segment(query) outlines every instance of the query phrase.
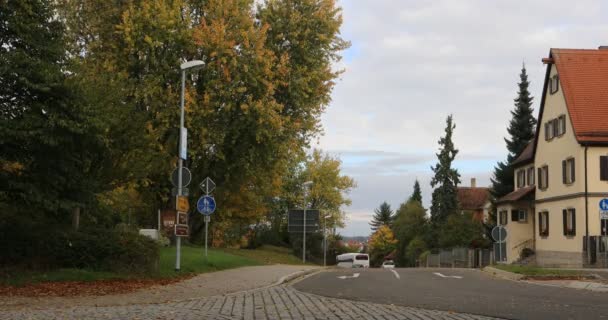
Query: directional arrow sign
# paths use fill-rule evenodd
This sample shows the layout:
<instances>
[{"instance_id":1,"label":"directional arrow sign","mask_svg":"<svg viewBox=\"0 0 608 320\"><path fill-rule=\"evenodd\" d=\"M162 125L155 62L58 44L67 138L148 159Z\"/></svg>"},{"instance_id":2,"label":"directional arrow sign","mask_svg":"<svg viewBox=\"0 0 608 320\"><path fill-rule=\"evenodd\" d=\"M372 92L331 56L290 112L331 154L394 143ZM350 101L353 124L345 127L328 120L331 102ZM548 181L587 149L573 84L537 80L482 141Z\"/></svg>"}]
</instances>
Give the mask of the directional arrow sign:
<instances>
[{"instance_id":1,"label":"directional arrow sign","mask_svg":"<svg viewBox=\"0 0 608 320\"><path fill-rule=\"evenodd\" d=\"M358 278L360 274L359 273L355 273L351 276L339 276L336 278L342 279L357 278Z\"/></svg>"},{"instance_id":2,"label":"directional arrow sign","mask_svg":"<svg viewBox=\"0 0 608 320\"><path fill-rule=\"evenodd\" d=\"M460 276L447 276L437 272L434 273L434 274L443 278L452 278L461 279L464 277Z\"/></svg>"}]
</instances>

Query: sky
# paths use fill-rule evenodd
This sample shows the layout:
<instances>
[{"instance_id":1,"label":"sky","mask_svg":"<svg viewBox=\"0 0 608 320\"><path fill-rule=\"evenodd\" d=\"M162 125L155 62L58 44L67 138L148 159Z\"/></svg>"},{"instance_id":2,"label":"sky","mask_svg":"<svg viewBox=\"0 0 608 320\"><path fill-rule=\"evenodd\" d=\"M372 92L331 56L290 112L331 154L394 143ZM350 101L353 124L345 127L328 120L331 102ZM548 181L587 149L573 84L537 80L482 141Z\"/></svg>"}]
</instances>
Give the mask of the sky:
<instances>
[{"instance_id":1,"label":"sky","mask_svg":"<svg viewBox=\"0 0 608 320\"><path fill-rule=\"evenodd\" d=\"M437 141L444 133L446 117L452 113L456 124L454 140L459 152L454 165L460 172L463 186L469 186L471 177L477 178L477 186L489 186L494 164L506 158L507 152L504 141L522 64L525 63L531 83L530 90L534 98L534 107L537 114L545 69L540 58L547 57L550 48L596 48L601 45L608 45L608 0L528 0L524 1L502 0L392 0L338 0L343 12L342 38L351 41L351 47L343 53L344 59L336 65L344 70L332 93L332 101L322 117L324 132L314 146L341 158L343 173L354 178L358 186L349 195L353 205L344 208L347 216L346 227L339 232L345 236L370 235L369 223L375 209L385 200L395 209L411 195L415 178L421 182L424 206L428 207L431 199L431 166L436 163Z\"/></svg>"}]
</instances>

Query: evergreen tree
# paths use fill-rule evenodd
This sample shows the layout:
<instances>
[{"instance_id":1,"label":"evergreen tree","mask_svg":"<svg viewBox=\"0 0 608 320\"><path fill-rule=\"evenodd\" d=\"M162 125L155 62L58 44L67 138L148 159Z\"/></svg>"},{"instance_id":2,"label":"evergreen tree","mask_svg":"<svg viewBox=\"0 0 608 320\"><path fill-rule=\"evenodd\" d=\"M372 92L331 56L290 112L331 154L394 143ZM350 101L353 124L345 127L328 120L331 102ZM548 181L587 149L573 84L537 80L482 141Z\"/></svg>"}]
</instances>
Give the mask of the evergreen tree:
<instances>
[{"instance_id":1,"label":"evergreen tree","mask_svg":"<svg viewBox=\"0 0 608 320\"><path fill-rule=\"evenodd\" d=\"M387 202L383 202L378 208L374 210L374 215L370 224L372 230L375 231L379 228L384 225L391 227L394 219L393 212L390 206Z\"/></svg>"},{"instance_id":2,"label":"evergreen tree","mask_svg":"<svg viewBox=\"0 0 608 320\"><path fill-rule=\"evenodd\" d=\"M510 164L525 148L530 141L534 138L537 121L533 114L534 110L532 107L533 98L528 89L530 84L527 75L525 65L523 65L521 70L517 96L514 100L515 104L515 108L511 112L512 117L507 130L510 137L504 139L509 152L506 162L499 162L495 168L492 183L492 193L495 198L499 198L515 190L513 185L514 171Z\"/></svg>"},{"instance_id":3,"label":"evergreen tree","mask_svg":"<svg viewBox=\"0 0 608 320\"><path fill-rule=\"evenodd\" d=\"M416 201L420 203L422 203L422 196L419 181L416 179L414 186L414 190L408 201Z\"/></svg>"},{"instance_id":4,"label":"evergreen tree","mask_svg":"<svg viewBox=\"0 0 608 320\"><path fill-rule=\"evenodd\" d=\"M455 148L452 139L454 127L452 115L448 115L446 122L445 136L439 140L440 150L437 155L438 159L437 165L431 168L435 174L431 181L431 186L435 188L432 195L431 214L431 218L432 222L439 223L445 221L448 216L456 212L458 207L457 192L456 188L460 181L460 175L456 169L452 168L452 164L458 152Z\"/></svg>"}]
</instances>

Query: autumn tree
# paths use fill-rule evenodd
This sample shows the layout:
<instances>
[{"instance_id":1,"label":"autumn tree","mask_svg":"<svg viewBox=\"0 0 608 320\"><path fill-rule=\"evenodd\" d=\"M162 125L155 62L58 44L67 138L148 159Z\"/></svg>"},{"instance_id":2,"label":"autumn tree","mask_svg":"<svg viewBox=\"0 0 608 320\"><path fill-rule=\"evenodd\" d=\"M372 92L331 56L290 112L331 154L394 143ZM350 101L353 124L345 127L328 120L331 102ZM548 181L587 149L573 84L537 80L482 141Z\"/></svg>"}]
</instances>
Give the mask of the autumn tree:
<instances>
[{"instance_id":1,"label":"autumn tree","mask_svg":"<svg viewBox=\"0 0 608 320\"><path fill-rule=\"evenodd\" d=\"M396 248L398 241L395 237L391 229L387 225L382 225L372 234L369 240L369 246L368 248L370 255L371 264L375 266L380 265L385 257L389 254L393 252Z\"/></svg>"}]
</instances>

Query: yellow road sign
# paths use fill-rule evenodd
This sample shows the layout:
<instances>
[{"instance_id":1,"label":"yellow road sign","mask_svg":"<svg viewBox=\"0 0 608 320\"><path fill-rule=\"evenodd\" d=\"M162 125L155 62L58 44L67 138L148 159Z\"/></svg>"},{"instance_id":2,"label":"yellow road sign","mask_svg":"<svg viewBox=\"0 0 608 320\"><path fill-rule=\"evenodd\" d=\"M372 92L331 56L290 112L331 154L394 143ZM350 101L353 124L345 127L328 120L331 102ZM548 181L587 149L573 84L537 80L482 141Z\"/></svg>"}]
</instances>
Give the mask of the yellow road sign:
<instances>
[{"instance_id":1,"label":"yellow road sign","mask_svg":"<svg viewBox=\"0 0 608 320\"><path fill-rule=\"evenodd\" d=\"M179 211L184 212L188 212L189 210L189 202L187 197L185 196L176 196L176 210Z\"/></svg>"}]
</instances>

